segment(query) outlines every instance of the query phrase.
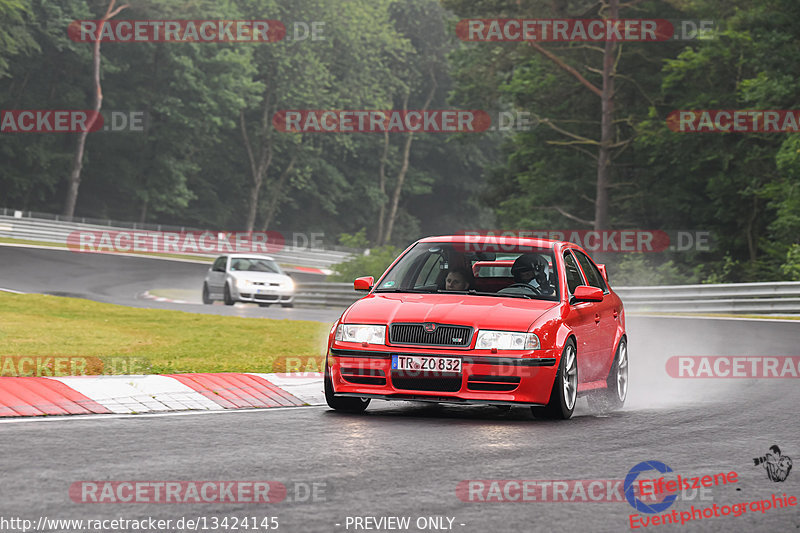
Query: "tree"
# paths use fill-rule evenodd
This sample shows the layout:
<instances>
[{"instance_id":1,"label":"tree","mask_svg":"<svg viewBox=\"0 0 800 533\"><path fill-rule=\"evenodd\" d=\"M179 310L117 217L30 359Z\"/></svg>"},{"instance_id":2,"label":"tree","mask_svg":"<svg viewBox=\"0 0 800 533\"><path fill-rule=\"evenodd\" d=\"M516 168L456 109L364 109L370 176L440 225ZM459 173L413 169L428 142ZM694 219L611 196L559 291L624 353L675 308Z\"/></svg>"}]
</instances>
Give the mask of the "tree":
<instances>
[{"instance_id":1,"label":"tree","mask_svg":"<svg viewBox=\"0 0 800 533\"><path fill-rule=\"evenodd\" d=\"M80 184L85 144L88 135L99 116L103 98L100 82L100 67L101 61L100 50L102 29L106 22L128 7L127 3L114 9L116 0L110 0L104 15L101 17L94 43L93 54L93 81L94 85L93 102L93 110L94 114L84 130L79 133L78 140L72 164L72 168L68 180L68 188L64 204L63 214L68 217L73 217Z\"/></svg>"}]
</instances>

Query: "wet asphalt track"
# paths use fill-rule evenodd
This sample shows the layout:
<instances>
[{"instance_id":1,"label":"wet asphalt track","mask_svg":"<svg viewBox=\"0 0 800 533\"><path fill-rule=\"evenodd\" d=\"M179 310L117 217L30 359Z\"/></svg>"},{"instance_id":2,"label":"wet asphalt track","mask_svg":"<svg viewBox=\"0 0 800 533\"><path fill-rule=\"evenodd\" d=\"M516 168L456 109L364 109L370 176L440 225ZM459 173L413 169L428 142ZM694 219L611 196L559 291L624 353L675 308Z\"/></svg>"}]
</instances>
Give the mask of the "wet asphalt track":
<instances>
[{"instance_id":1,"label":"wet asphalt track","mask_svg":"<svg viewBox=\"0 0 800 533\"><path fill-rule=\"evenodd\" d=\"M28 293L38 293L85 298L96 301L138 307L179 310L220 315L320 321L332 324L342 313L328 309L294 308L286 309L276 306L261 308L254 304L238 304L232 308L218 302L211 306L180 304L144 299L142 293L155 289L196 290L198 300L209 264L166 260L149 257L130 257L105 254L75 253L65 249L49 249L0 246L0 287ZM319 280L321 276L296 272L292 274L295 281Z\"/></svg>"},{"instance_id":2,"label":"wet asphalt track","mask_svg":"<svg viewBox=\"0 0 800 533\"><path fill-rule=\"evenodd\" d=\"M663 365L671 355L800 355L800 323L672 318L629 318L631 387L626 409L610 416L594 416L580 399L575 418L566 422L538 421L522 408L503 413L492 407L433 406L401 402L374 402L364 415L345 415L320 407L200 414L49 419L0 422L0 518L123 518L279 517L279 531L306 532L378 531L345 527L347 517L411 516L445 516L454 518L454 532L588 531L631 531L628 518L634 509L626 503L486 503L461 501L455 491L460 481L474 479L623 479L633 465L645 460L660 460L685 477L736 470L740 482L712 490L712 500L677 501L670 510L686 511L692 506L727 505L770 497L774 493L800 497L800 473L797 466L784 483L774 483L751 461L776 443L796 462L800 458L799 391L797 379L680 380L667 377ZM78 480L277 480L292 488L294 483L325 483L325 498L313 503L286 501L271 505L219 504L76 504L69 499L68 486ZM166 281L178 279L196 265L146 267L135 260L127 269L96 273L81 260L66 259L55 264L48 255L24 256L29 263L0 271L0 286L33 292L39 282L43 291L66 287L117 303L149 283L154 271ZM673 525L650 526L647 531L800 531L800 512L794 507ZM131 305L156 305L129 297ZM194 310L208 310L200 306L182 306Z\"/></svg>"}]
</instances>

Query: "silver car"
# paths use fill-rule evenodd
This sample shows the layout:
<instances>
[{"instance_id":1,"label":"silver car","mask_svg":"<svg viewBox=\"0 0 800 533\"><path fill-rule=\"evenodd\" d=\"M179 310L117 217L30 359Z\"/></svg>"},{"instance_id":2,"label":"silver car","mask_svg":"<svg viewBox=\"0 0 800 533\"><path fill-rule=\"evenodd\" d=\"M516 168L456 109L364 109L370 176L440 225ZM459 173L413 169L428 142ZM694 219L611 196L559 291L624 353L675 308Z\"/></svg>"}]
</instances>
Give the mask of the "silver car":
<instances>
[{"instance_id":1,"label":"silver car","mask_svg":"<svg viewBox=\"0 0 800 533\"><path fill-rule=\"evenodd\" d=\"M217 258L208 271L205 277L202 296L204 304L211 304L216 300L221 300L227 305L233 305L236 301L256 303L260 306L267 307L274 303L280 303L282 307L293 307L293 302L295 287L292 278L284 273L279 266L271 257L251 254L228 254Z\"/></svg>"}]
</instances>

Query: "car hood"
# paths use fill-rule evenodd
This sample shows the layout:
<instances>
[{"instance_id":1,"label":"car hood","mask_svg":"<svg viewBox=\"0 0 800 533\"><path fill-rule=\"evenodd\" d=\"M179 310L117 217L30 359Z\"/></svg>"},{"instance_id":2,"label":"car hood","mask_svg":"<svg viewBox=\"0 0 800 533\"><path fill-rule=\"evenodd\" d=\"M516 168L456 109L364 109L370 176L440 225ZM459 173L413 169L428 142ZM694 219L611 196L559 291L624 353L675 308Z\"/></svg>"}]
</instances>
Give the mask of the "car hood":
<instances>
[{"instance_id":1,"label":"car hood","mask_svg":"<svg viewBox=\"0 0 800 533\"><path fill-rule=\"evenodd\" d=\"M433 322L443 324L464 325L479 329L494 329L512 331L528 331L529 327L546 311L558 305L556 301L452 294L377 293L369 295L353 304L342 317L345 323L386 324L404 322Z\"/></svg>"}]
</instances>

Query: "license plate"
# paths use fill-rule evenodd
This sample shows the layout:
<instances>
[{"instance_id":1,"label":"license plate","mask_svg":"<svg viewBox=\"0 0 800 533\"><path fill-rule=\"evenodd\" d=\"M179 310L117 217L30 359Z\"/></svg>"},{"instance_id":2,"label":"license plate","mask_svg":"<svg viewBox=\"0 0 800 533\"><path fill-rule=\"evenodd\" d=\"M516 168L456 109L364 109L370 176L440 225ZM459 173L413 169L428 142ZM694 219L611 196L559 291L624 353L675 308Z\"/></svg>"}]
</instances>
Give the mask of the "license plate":
<instances>
[{"instance_id":1,"label":"license plate","mask_svg":"<svg viewBox=\"0 0 800 533\"><path fill-rule=\"evenodd\" d=\"M411 356L400 355L392 355L392 369L419 372L454 373L461 373L461 359L453 357Z\"/></svg>"},{"instance_id":2,"label":"license plate","mask_svg":"<svg viewBox=\"0 0 800 533\"><path fill-rule=\"evenodd\" d=\"M274 291L267 289L257 289L256 293L259 294L273 294L274 292Z\"/></svg>"}]
</instances>

